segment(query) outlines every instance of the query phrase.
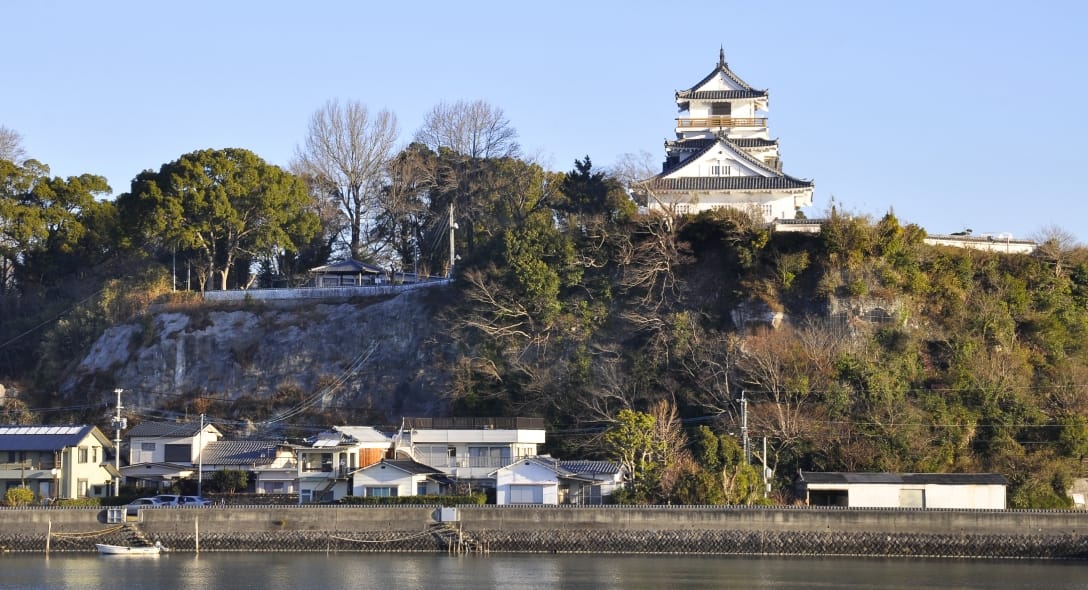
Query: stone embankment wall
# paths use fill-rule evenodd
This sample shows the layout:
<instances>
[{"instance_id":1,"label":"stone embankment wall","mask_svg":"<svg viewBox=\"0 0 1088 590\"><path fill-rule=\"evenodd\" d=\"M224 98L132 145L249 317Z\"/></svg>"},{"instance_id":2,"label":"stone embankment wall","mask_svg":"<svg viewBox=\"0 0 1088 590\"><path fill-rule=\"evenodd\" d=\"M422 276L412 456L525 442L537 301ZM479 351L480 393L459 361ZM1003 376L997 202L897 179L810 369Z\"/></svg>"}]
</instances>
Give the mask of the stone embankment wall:
<instances>
[{"instance_id":1,"label":"stone embankment wall","mask_svg":"<svg viewBox=\"0 0 1088 590\"><path fill-rule=\"evenodd\" d=\"M1088 559L1088 511L997 511L699 507L524 507L462 506L453 513L429 506L383 507L367 506L227 506L223 507L150 509L120 525L107 523L105 509L28 508L0 510L0 547L7 550L45 552L47 536L51 551L94 551L94 543L127 544L158 541L175 551L303 551L376 552L397 551L643 553L776 555L841 555Z\"/></svg>"}]
</instances>

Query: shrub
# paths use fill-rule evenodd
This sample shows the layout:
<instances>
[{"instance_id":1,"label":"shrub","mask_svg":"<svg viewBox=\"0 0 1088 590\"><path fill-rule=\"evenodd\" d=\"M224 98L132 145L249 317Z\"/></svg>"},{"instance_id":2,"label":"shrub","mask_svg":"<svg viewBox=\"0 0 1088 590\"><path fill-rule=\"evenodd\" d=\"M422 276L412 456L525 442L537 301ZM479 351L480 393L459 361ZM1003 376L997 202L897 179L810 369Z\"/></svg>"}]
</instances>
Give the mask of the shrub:
<instances>
[{"instance_id":1,"label":"shrub","mask_svg":"<svg viewBox=\"0 0 1088 590\"><path fill-rule=\"evenodd\" d=\"M34 501L34 493L28 488L24 486L19 486L7 490L4 495L4 505L11 507L26 506Z\"/></svg>"}]
</instances>

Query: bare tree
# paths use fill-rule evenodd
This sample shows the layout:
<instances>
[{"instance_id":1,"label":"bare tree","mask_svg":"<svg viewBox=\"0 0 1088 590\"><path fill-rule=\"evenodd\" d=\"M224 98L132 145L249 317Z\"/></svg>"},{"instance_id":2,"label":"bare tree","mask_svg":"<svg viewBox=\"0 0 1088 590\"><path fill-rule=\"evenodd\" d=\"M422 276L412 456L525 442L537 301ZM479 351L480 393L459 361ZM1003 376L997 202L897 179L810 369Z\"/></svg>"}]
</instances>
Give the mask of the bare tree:
<instances>
[{"instance_id":1,"label":"bare tree","mask_svg":"<svg viewBox=\"0 0 1088 590\"><path fill-rule=\"evenodd\" d=\"M0 160L7 160L18 164L27 156L22 146L22 136L14 130L4 126L0 125Z\"/></svg>"},{"instance_id":2,"label":"bare tree","mask_svg":"<svg viewBox=\"0 0 1088 590\"><path fill-rule=\"evenodd\" d=\"M477 159L518 156L520 148L516 141L517 133L501 109L481 100L471 102L459 101L452 103L440 103L425 115L423 125L416 134L415 141L425 144L437 153L443 147L473 159Z\"/></svg>"},{"instance_id":3,"label":"bare tree","mask_svg":"<svg viewBox=\"0 0 1088 590\"><path fill-rule=\"evenodd\" d=\"M346 222L342 228L349 236L346 242L353 258L368 258L381 247L370 242L375 221L382 209L380 196L387 174L387 167L396 152L398 129L395 115L384 109L373 116L360 101L351 101L342 106L335 100L331 100L312 115L304 145L296 150L296 157L291 167L293 171L309 180L312 192L319 198L329 199L336 203Z\"/></svg>"},{"instance_id":4,"label":"bare tree","mask_svg":"<svg viewBox=\"0 0 1088 590\"><path fill-rule=\"evenodd\" d=\"M1061 276L1068 265L1071 255L1079 246L1074 234L1058 226L1051 225L1042 228L1033 238L1037 243L1035 255L1044 260L1054 265L1056 276Z\"/></svg>"}]
</instances>

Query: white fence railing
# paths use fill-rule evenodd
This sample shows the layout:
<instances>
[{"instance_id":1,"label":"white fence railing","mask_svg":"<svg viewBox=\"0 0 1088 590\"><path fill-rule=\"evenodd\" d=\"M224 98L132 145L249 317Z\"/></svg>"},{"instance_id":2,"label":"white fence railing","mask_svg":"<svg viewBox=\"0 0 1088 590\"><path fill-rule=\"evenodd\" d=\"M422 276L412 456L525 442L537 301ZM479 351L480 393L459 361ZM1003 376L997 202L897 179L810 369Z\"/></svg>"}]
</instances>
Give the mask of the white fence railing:
<instances>
[{"instance_id":1,"label":"white fence railing","mask_svg":"<svg viewBox=\"0 0 1088 590\"><path fill-rule=\"evenodd\" d=\"M282 288L215 291L205 291L203 298L207 301L280 300L367 297L394 295L416 289L447 285L451 282L448 278L431 281L399 285L376 285L358 286Z\"/></svg>"}]
</instances>

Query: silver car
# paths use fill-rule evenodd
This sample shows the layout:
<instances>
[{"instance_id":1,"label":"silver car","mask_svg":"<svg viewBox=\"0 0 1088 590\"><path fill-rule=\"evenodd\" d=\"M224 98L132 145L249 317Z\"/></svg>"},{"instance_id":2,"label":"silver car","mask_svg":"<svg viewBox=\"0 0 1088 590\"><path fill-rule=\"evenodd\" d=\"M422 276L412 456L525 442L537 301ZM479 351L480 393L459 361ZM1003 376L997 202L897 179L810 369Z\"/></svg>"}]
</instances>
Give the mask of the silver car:
<instances>
[{"instance_id":1,"label":"silver car","mask_svg":"<svg viewBox=\"0 0 1088 590\"><path fill-rule=\"evenodd\" d=\"M137 516L140 509L162 507L163 503L156 498L153 497L137 498L125 506L126 515L131 516Z\"/></svg>"}]
</instances>

